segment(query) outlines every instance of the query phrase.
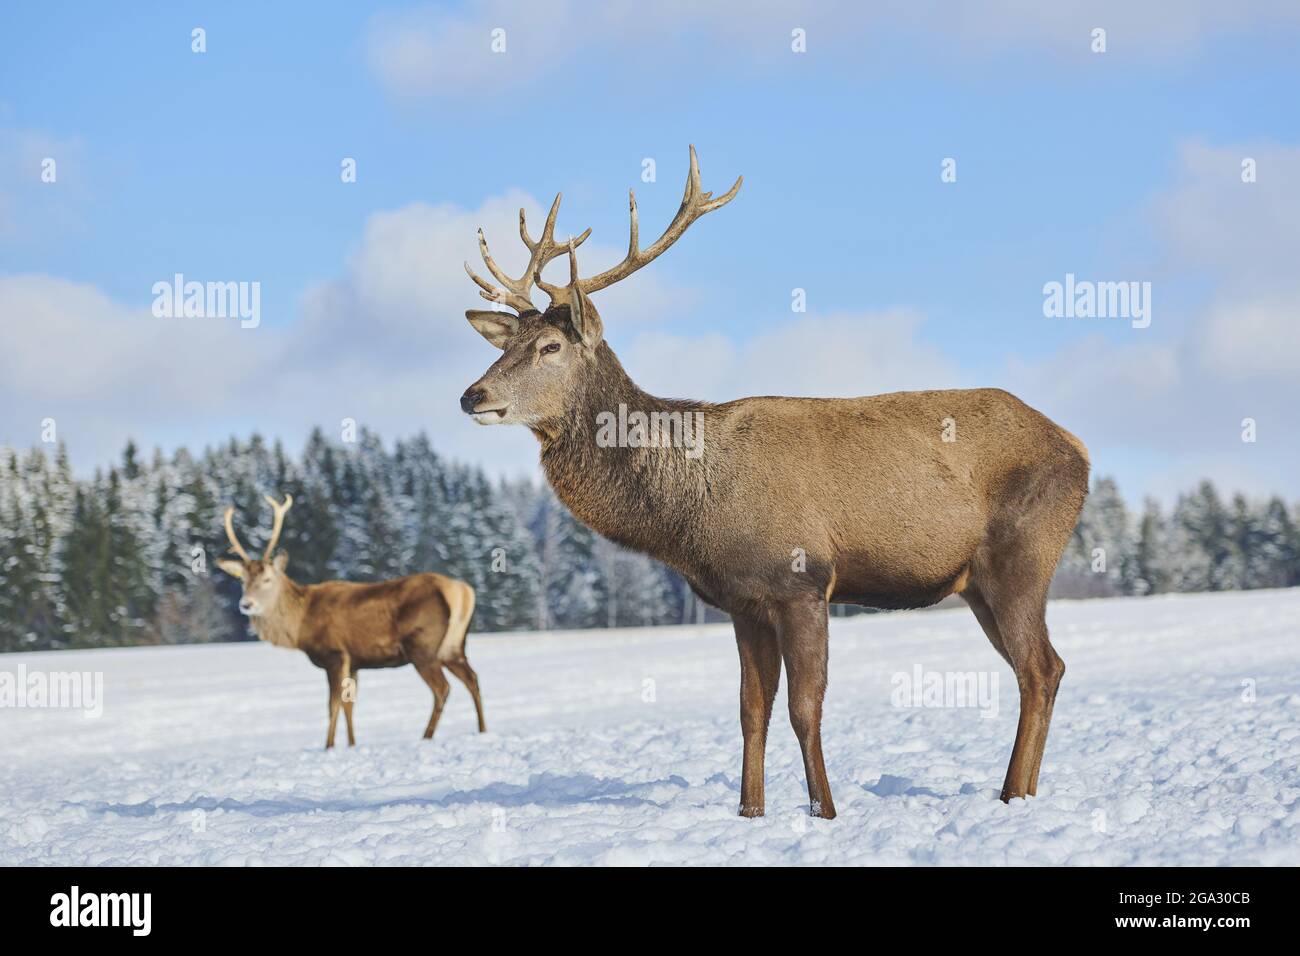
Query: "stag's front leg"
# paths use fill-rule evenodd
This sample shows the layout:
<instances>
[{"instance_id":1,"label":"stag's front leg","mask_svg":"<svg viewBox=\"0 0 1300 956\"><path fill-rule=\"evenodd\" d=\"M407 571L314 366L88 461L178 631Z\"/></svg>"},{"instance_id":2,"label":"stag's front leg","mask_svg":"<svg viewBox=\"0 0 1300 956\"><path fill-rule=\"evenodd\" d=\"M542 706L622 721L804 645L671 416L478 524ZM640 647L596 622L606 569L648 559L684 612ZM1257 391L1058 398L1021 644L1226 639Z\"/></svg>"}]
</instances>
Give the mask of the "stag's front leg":
<instances>
[{"instance_id":1,"label":"stag's front leg","mask_svg":"<svg viewBox=\"0 0 1300 956\"><path fill-rule=\"evenodd\" d=\"M824 765L821 743L822 706L827 682L828 636L827 604L819 596L795 599L779 607L775 613L779 643L787 674L790 719L803 753L812 816L833 819L836 814Z\"/></svg>"},{"instance_id":2,"label":"stag's front leg","mask_svg":"<svg viewBox=\"0 0 1300 956\"><path fill-rule=\"evenodd\" d=\"M766 738L772 708L780 677L781 655L775 631L766 621L735 616L734 624L741 665L740 698L740 715L743 739L743 762L739 814L745 817L758 817L764 814L764 778Z\"/></svg>"}]
</instances>

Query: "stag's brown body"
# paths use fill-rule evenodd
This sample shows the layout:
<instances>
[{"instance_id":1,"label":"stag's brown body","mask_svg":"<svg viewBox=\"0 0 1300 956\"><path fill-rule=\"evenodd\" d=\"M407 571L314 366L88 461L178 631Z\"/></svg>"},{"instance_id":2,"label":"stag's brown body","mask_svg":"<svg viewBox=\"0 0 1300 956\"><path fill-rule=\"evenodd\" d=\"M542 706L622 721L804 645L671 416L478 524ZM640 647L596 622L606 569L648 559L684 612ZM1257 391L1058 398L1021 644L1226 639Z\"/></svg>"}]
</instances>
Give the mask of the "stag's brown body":
<instances>
[{"instance_id":1,"label":"stag's brown body","mask_svg":"<svg viewBox=\"0 0 1300 956\"><path fill-rule=\"evenodd\" d=\"M333 747L339 710L344 712L349 745L354 745L353 706L358 692L358 670L413 665L434 693L434 708L423 737L433 737L451 688L442 670L444 666L468 687L475 705L480 733L486 730L477 676L465 656L465 640L475 604L475 593L470 584L435 573L423 573L376 583L333 581L310 585L298 584L285 574L286 555L272 555L291 497L283 506L271 501L277 515L271 540L261 560L249 557L233 532L231 508L226 513L227 532L240 561L221 561L219 566L243 582L242 608L259 638L274 645L300 650L317 666L326 671L329 686L327 748Z\"/></svg>"},{"instance_id":2,"label":"stag's brown body","mask_svg":"<svg viewBox=\"0 0 1300 956\"><path fill-rule=\"evenodd\" d=\"M731 613L741 660L740 712L744 747L740 811L751 816L763 813L763 763L770 712L784 662L791 721L803 751L813 814L835 816L821 748L820 724L827 679L829 602L889 608L920 607L957 592L968 602L993 646L1016 672L1022 709L1002 799L1034 794L1053 704L1064 665L1050 644L1044 616L1048 586L1087 493L1089 464L1081 441L1014 397L998 389L906 392L852 399L748 398L718 405L655 398L635 386L603 340L602 320L587 297L655 258L699 216L730 200L740 183L718 200L700 192L694 150L683 206L663 237L645 251L638 250L635 201L630 251L624 263L591 279L578 279L575 248L587 234L568 243L571 282L563 289L539 280L546 262L564 252L551 238L558 198L539 242L520 231L533 256L523 279L513 280L494 265L483 244L484 259L506 293L475 277L485 294L515 307L521 313L468 312L471 323L505 354L462 398L462 407L482 423L519 422L531 428L541 444L541 462L558 496L582 521L618 543L650 554L680 571L705 600ZM703 416L703 453L696 458L679 447L607 447L595 424L620 406L633 410ZM553 303L544 313L526 307L530 281L548 291Z\"/></svg>"}]
</instances>

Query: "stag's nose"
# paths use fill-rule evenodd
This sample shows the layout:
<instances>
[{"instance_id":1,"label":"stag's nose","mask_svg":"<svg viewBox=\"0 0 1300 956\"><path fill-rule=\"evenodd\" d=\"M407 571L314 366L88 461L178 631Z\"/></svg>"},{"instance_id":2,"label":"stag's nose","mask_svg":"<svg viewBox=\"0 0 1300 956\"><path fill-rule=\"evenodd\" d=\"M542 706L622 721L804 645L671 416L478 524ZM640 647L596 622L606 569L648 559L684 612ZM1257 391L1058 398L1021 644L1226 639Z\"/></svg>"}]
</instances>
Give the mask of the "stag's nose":
<instances>
[{"instance_id":1,"label":"stag's nose","mask_svg":"<svg viewBox=\"0 0 1300 956\"><path fill-rule=\"evenodd\" d=\"M472 414L477 406L483 401L485 394L483 390L472 386L460 397L460 407L465 413Z\"/></svg>"}]
</instances>

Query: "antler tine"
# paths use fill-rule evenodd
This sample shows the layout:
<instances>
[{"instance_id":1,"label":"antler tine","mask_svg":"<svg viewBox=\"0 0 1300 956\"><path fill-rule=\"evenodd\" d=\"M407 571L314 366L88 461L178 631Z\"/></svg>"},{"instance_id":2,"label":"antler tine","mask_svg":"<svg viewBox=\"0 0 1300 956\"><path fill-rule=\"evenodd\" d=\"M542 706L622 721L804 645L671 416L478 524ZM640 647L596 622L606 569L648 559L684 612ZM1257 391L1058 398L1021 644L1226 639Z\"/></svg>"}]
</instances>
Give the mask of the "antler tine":
<instances>
[{"instance_id":1,"label":"antler tine","mask_svg":"<svg viewBox=\"0 0 1300 956\"><path fill-rule=\"evenodd\" d=\"M542 280L539 272L535 277L535 283L549 295L552 305L566 300L572 308L581 310L583 304L576 249L581 242L580 238L570 237L564 245L558 246L562 254L567 253L569 261L569 271L570 277L568 286L556 286Z\"/></svg>"},{"instance_id":2,"label":"antler tine","mask_svg":"<svg viewBox=\"0 0 1300 956\"><path fill-rule=\"evenodd\" d=\"M482 229L478 233L480 252L488 269L501 287L494 286L474 273L467 262L465 268L470 277L480 288L480 295L487 300L506 304L520 313L536 309L528 295L536 277L547 263L563 253L564 249L555 245L553 232L563 194L557 194L548 213L541 238L535 242L527 232L525 210L520 209L520 237L531 253L527 269L519 279L514 279L504 273L491 257ZM577 242L585 240L592 230L588 229Z\"/></svg>"},{"instance_id":3,"label":"antler tine","mask_svg":"<svg viewBox=\"0 0 1300 956\"><path fill-rule=\"evenodd\" d=\"M696 151L693 144L690 148L690 164L682 202L672 221L659 239L642 251L639 247L637 207L634 192L629 193L630 227L629 253L621 263L593 277L579 281L582 291L588 293L599 291L635 272L659 256L677 240L693 222L705 214L723 206L734 198L743 182L743 176L739 177L730 189L720 197L714 198L712 193L702 191Z\"/></svg>"},{"instance_id":4,"label":"antler tine","mask_svg":"<svg viewBox=\"0 0 1300 956\"><path fill-rule=\"evenodd\" d=\"M566 287L554 285L545 281L542 277L540 267L534 275L534 284L545 292L549 296L552 305L562 301L566 293ZM569 245L576 245L576 240L570 239L569 244L565 246L560 247L561 252L568 251Z\"/></svg>"},{"instance_id":5,"label":"antler tine","mask_svg":"<svg viewBox=\"0 0 1300 956\"><path fill-rule=\"evenodd\" d=\"M463 265L468 275L480 288L479 294L486 300L507 305L521 313L534 308L527 296L516 291L517 283L507 278L499 269L491 257L481 228L478 233L478 237L481 254L490 271L507 288L500 288L491 284L474 272L467 261Z\"/></svg>"},{"instance_id":6,"label":"antler tine","mask_svg":"<svg viewBox=\"0 0 1300 956\"><path fill-rule=\"evenodd\" d=\"M272 508L274 513L273 520L273 526L270 539L264 551L262 561L270 560L278 543L282 531L285 514L293 506L293 498L291 494L286 493L284 503L278 503L270 495L264 495L265 499Z\"/></svg>"},{"instance_id":7,"label":"antler tine","mask_svg":"<svg viewBox=\"0 0 1300 956\"><path fill-rule=\"evenodd\" d=\"M531 253L536 251L540 243L533 240L527 231L525 210L521 208L519 213L520 237ZM548 216L548 225L552 227L552 238L551 247L545 254L539 265L539 269L565 253L566 249L565 245L556 245L553 240L553 224ZM573 240L576 245L580 245L590 236L592 231L590 227ZM557 196L556 204L561 197Z\"/></svg>"},{"instance_id":8,"label":"antler tine","mask_svg":"<svg viewBox=\"0 0 1300 956\"><path fill-rule=\"evenodd\" d=\"M233 526L233 517L235 509L230 505L225 512L224 519L226 532L231 543L231 550L241 558L244 562L251 562L251 559L239 541L235 533Z\"/></svg>"}]
</instances>

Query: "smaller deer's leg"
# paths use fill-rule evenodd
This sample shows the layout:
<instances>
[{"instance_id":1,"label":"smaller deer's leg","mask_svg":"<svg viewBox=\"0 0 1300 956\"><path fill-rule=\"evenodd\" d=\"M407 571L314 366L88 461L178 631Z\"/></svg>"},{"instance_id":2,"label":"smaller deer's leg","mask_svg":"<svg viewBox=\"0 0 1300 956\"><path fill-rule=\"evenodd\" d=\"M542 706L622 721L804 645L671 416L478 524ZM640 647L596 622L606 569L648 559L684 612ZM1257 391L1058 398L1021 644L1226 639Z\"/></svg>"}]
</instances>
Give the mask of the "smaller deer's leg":
<instances>
[{"instance_id":1,"label":"smaller deer's leg","mask_svg":"<svg viewBox=\"0 0 1300 956\"><path fill-rule=\"evenodd\" d=\"M432 739L440 718L450 691L450 685L442 671L441 667L436 660L416 662L417 670L433 692L434 698L434 709L423 735L423 739Z\"/></svg>"},{"instance_id":2,"label":"smaller deer's leg","mask_svg":"<svg viewBox=\"0 0 1300 956\"><path fill-rule=\"evenodd\" d=\"M836 813L824 765L821 743L821 716L827 681L828 635L827 603L818 597L801 599L776 609L777 631L788 680L788 702L791 722L803 752L812 816L833 819Z\"/></svg>"},{"instance_id":3,"label":"smaller deer's leg","mask_svg":"<svg viewBox=\"0 0 1300 956\"><path fill-rule=\"evenodd\" d=\"M743 757L739 814L745 817L763 817L765 802L765 746L772 708L780 677L781 654L775 631L766 622L735 616L734 623L741 668L740 697L740 716L743 739Z\"/></svg>"},{"instance_id":4,"label":"smaller deer's leg","mask_svg":"<svg viewBox=\"0 0 1300 956\"><path fill-rule=\"evenodd\" d=\"M447 667L467 688L471 694L476 711L478 724L478 730L481 734L486 732L486 726L477 675L466 658L462 656L459 660L445 662Z\"/></svg>"},{"instance_id":5,"label":"smaller deer's leg","mask_svg":"<svg viewBox=\"0 0 1300 956\"><path fill-rule=\"evenodd\" d=\"M345 719L349 746L355 746L355 741L353 718L353 709L358 688L357 677L357 671L354 666L350 671L342 687L342 706Z\"/></svg>"},{"instance_id":6,"label":"smaller deer's leg","mask_svg":"<svg viewBox=\"0 0 1300 956\"><path fill-rule=\"evenodd\" d=\"M340 660L329 661L326 668L329 687L329 698L328 709L329 717L327 737L325 748L330 750L334 746L337 721L342 697L342 684L344 671Z\"/></svg>"}]
</instances>

